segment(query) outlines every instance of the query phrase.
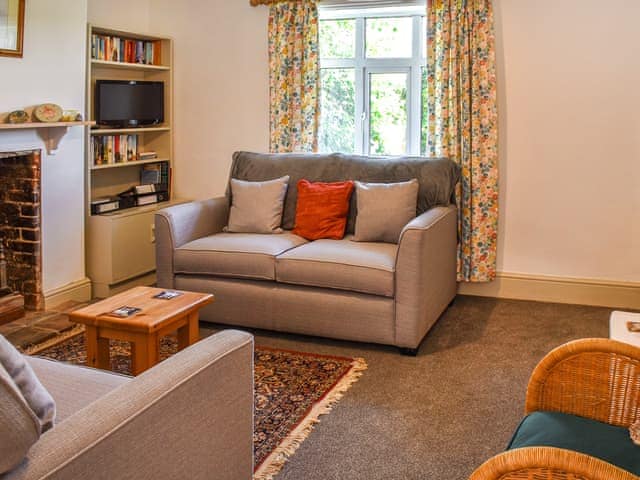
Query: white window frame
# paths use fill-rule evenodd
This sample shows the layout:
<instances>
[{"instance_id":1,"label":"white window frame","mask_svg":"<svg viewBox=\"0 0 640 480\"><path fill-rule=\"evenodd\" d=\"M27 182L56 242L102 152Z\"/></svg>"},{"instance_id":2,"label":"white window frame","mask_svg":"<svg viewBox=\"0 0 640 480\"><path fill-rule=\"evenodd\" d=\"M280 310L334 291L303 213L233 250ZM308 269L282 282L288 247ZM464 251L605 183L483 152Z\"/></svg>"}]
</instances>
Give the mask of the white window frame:
<instances>
[{"instance_id":1,"label":"white window frame","mask_svg":"<svg viewBox=\"0 0 640 480\"><path fill-rule=\"evenodd\" d=\"M408 73L407 82L407 155L420 155L421 145L421 96L422 68L426 66L426 38L425 11L424 7L395 7L346 10L338 10L326 8L319 10L320 20L332 20L355 19L355 58L320 58L320 69L342 68L355 70L355 124L354 153L358 154L369 155L370 151L369 131L370 125L369 119L370 107L368 100L370 87L369 73ZM366 18L384 18L397 17L412 17L412 56L403 58L365 58L366 36Z\"/></svg>"}]
</instances>

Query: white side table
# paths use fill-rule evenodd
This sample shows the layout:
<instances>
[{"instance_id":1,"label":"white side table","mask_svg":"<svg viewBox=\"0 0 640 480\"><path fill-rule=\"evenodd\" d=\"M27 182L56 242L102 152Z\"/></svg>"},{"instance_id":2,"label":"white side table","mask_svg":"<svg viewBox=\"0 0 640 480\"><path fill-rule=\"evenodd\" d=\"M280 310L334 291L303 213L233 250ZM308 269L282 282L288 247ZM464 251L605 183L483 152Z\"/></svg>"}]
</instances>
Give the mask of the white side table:
<instances>
[{"instance_id":1,"label":"white side table","mask_svg":"<svg viewBox=\"0 0 640 480\"><path fill-rule=\"evenodd\" d=\"M636 313L617 311L612 311L610 318L610 338L616 340L634 345L635 346L640 347L640 332L630 332L627 328L627 321L633 321L640 322L640 313Z\"/></svg>"}]
</instances>

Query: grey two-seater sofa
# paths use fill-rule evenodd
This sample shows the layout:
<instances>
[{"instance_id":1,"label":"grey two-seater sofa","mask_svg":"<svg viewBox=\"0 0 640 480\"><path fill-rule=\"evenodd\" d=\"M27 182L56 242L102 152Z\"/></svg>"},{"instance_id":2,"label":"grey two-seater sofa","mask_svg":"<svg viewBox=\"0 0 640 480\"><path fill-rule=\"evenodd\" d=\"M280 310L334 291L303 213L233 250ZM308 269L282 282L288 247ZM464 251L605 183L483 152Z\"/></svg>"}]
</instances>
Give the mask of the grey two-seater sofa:
<instances>
[{"instance_id":1,"label":"grey two-seater sofa","mask_svg":"<svg viewBox=\"0 0 640 480\"><path fill-rule=\"evenodd\" d=\"M223 233L229 214L230 192L221 197L177 205L158 211L155 218L157 274L159 287L215 293L216 302L201 311L201 319L216 323L399 346L406 353L415 354L423 338L456 294L457 210L455 206L455 187L459 177L459 166L446 158L376 158L336 154L327 155L299 154L263 154L237 151L233 157L230 177L250 181L262 181L288 175L290 179L284 206L281 234ZM345 239L339 240L318 240L310 242L290 232L294 226L297 197L297 181L303 178L312 181L398 182L416 178L420 183L416 215L404 228L398 244L351 242L357 211L355 193L352 197Z\"/></svg>"}]
</instances>

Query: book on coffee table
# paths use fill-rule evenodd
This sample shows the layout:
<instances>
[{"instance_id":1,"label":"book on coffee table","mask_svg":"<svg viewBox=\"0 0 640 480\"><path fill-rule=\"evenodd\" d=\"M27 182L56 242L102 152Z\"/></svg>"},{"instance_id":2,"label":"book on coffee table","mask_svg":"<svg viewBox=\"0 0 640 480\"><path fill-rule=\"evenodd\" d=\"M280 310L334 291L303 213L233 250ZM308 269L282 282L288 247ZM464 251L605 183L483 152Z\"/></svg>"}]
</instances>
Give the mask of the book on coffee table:
<instances>
[{"instance_id":1,"label":"book on coffee table","mask_svg":"<svg viewBox=\"0 0 640 480\"><path fill-rule=\"evenodd\" d=\"M124 306L122 306L110 312L112 315L124 318L129 317L141 311L141 309L136 307Z\"/></svg>"},{"instance_id":2,"label":"book on coffee table","mask_svg":"<svg viewBox=\"0 0 640 480\"><path fill-rule=\"evenodd\" d=\"M177 297L182 295L182 293L177 291L165 290L153 296L153 298L169 300Z\"/></svg>"}]
</instances>

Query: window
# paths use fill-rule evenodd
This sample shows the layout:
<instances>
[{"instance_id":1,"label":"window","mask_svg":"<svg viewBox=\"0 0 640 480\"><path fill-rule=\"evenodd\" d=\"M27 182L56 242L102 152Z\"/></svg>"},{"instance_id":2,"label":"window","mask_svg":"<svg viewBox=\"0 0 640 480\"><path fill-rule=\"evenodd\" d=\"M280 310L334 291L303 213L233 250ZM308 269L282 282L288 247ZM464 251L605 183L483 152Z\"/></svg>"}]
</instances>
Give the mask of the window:
<instances>
[{"instance_id":1,"label":"window","mask_svg":"<svg viewBox=\"0 0 640 480\"><path fill-rule=\"evenodd\" d=\"M319 150L323 152L338 152L378 155L418 155L425 150L423 103L425 79L425 54L426 32L424 8L412 8L399 9L337 10L321 10L320 31L320 56L321 80Z\"/></svg>"}]
</instances>

